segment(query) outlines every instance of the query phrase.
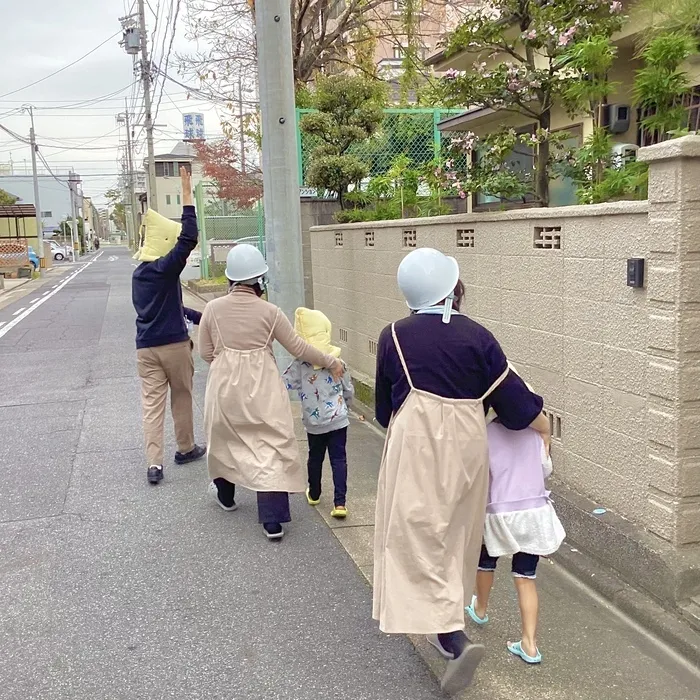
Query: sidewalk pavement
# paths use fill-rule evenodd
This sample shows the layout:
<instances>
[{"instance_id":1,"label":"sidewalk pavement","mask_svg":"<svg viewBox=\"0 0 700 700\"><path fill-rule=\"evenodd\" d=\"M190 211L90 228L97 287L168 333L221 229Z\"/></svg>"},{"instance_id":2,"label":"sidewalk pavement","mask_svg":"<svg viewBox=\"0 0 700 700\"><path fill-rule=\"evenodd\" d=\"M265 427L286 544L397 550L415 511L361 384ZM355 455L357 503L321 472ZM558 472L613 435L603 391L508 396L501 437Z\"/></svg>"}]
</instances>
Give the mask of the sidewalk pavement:
<instances>
[{"instance_id":1,"label":"sidewalk pavement","mask_svg":"<svg viewBox=\"0 0 700 700\"><path fill-rule=\"evenodd\" d=\"M475 687L462 697L495 700L533 699L564 700L689 700L699 697L700 672L617 613L614 608L587 589L550 559L543 559L538 570L538 587L541 607L540 646L545 661L539 668L528 667L506 651L506 642L519 640L520 619L508 561L501 562L489 612L490 623L482 629L469 622L467 629L468 636L486 646L487 654L478 673ZM383 436L368 423L354 420L349 432L348 452L349 470L348 506L350 514L345 522L330 518L333 490L329 464L324 467L324 490L318 511L371 585L373 568L374 511L378 471L383 445ZM436 651L421 638L414 638L413 642L432 670L440 677L444 664ZM299 439L304 440L303 430L299 427Z\"/></svg>"},{"instance_id":2,"label":"sidewalk pavement","mask_svg":"<svg viewBox=\"0 0 700 700\"><path fill-rule=\"evenodd\" d=\"M28 278L24 279L5 279L4 284L4 289L0 290L0 309L4 308L10 304L53 281L55 281L68 272L74 269L74 264L68 263L60 266L55 266L46 271L43 276L35 279Z\"/></svg>"},{"instance_id":3,"label":"sidewalk pavement","mask_svg":"<svg viewBox=\"0 0 700 700\"><path fill-rule=\"evenodd\" d=\"M506 651L506 642L519 640L520 619L508 561L500 564L489 613L490 623L482 629L468 623L467 632L472 639L485 645L487 653L478 673L474 687L463 695L464 700L698 700L700 684L700 671L626 618L607 602L592 592L550 559L542 559L538 571L538 585L541 609L539 643L545 661L540 667L529 667ZM354 418L349 432L348 445L348 517L344 522L330 518L333 491L330 465L325 463L323 493L316 513L324 520L371 586L373 571L374 516L378 473L384 441L383 434L369 422ZM435 650L422 638L411 638L416 648L436 676L442 676L444 663ZM303 456L307 453L306 436L300 421L300 404L293 402L297 434ZM192 296L191 303L202 305Z\"/></svg>"}]
</instances>

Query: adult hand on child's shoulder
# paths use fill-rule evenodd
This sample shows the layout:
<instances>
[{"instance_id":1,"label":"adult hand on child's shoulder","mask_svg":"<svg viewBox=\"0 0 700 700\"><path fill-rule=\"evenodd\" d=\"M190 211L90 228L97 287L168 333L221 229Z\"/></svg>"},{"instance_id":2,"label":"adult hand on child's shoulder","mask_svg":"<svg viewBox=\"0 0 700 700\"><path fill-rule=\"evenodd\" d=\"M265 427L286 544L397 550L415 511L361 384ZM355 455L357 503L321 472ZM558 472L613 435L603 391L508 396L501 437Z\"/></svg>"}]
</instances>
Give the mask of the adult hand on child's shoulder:
<instances>
[{"instance_id":1,"label":"adult hand on child's shoulder","mask_svg":"<svg viewBox=\"0 0 700 700\"><path fill-rule=\"evenodd\" d=\"M343 362L338 359L334 359L333 364L328 368L332 376L335 381L339 381L345 373L345 367Z\"/></svg>"}]
</instances>

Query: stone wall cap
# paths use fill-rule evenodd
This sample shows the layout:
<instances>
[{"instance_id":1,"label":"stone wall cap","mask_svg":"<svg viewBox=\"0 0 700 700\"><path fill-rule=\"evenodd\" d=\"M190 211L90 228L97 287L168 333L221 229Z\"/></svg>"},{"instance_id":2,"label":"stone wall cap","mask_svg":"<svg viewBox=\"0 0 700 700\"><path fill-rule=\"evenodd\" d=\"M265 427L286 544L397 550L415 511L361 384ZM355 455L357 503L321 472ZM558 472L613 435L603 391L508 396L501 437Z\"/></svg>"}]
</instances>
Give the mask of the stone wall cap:
<instances>
[{"instance_id":1,"label":"stone wall cap","mask_svg":"<svg viewBox=\"0 0 700 700\"><path fill-rule=\"evenodd\" d=\"M695 158L700 157L700 136L696 135L688 135L681 138L673 139L650 146L642 148L638 151L637 159L644 162L655 162L680 158Z\"/></svg>"},{"instance_id":2,"label":"stone wall cap","mask_svg":"<svg viewBox=\"0 0 700 700\"><path fill-rule=\"evenodd\" d=\"M532 221L539 221L555 219L566 219L587 217L644 214L648 214L648 201L623 201L592 205L578 205L550 208L532 208L493 212L477 212L469 214L456 214L442 216L374 221L346 224L336 224L310 227L315 232L349 230L376 230L386 228L407 228L440 225L453 225L525 220Z\"/></svg>"}]
</instances>

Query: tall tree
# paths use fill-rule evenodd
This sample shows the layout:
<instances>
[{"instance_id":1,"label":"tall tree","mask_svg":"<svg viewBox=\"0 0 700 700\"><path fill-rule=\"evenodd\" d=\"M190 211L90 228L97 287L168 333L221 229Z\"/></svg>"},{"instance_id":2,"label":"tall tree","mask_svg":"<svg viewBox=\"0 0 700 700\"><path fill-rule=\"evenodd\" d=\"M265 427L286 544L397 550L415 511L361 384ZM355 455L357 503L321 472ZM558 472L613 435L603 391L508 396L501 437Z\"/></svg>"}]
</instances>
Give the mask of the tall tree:
<instances>
[{"instance_id":1,"label":"tall tree","mask_svg":"<svg viewBox=\"0 0 700 700\"><path fill-rule=\"evenodd\" d=\"M446 76L444 96L447 105L490 108L508 114L514 113L535 124L535 132L528 144L534 151L534 172L530 183L521 180L524 173L509 169L496 172L494 156L500 160L517 145L526 146L525 137L509 128L493 135L491 142L486 143L485 172L492 182L508 183L516 193L521 183L541 206L549 206L549 182L552 176L552 111L556 104L572 105L572 85L591 80L591 76L576 69L576 46L595 37L597 46L605 45L622 24L622 1L615 0L558 0L554 2L535 2L531 0L492 0L488 5L476 11L458 27L448 41L447 55L464 52L474 58L473 68L464 74L452 70Z\"/></svg>"},{"instance_id":2,"label":"tall tree","mask_svg":"<svg viewBox=\"0 0 700 700\"><path fill-rule=\"evenodd\" d=\"M238 208L247 208L260 199L262 195L262 184L259 171L248 165L245 173L242 172L239 154L229 139L221 139L213 142L200 142L196 144L197 154L206 177L214 180L217 186L217 195L222 200L234 203Z\"/></svg>"},{"instance_id":3,"label":"tall tree","mask_svg":"<svg viewBox=\"0 0 700 700\"><path fill-rule=\"evenodd\" d=\"M123 194L121 190L114 188L105 192L105 197L108 201L111 208L110 220L113 221L118 231L126 231L126 209L123 200Z\"/></svg>"},{"instance_id":4,"label":"tall tree","mask_svg":"<svg viewBox=\"0 0 700 700\"><path fill-rule=\"evenodd\" d=\"M197 53L181 57L185 68L199 77L209 90L227 100L233 94L240 75L255 76L257 63L255 33L254 3L244 0L186 0L188 9L187 21L191 38L203 42L208 47ZM375 11L386 4L385 0L290 0L291 10L294 77L297 84L307 84L319 70L327 68L335 61L344 63L353 44L365 42L370 38L360 30L370 27L377 16Z\"/></svg>"},{"instance_id":5,"label":"tall tree","mask_svg":"<svg viewBox=\"0 0 700 700\"><path fill-rule=\"evenodd\" d=\"M300 125L302 132L316 139L318 145L312 150L307 177L308 184L321 190L326 190L337 194L342 209L345 204L345 196L351 184L358 183L369 174L369 165L350 152L353 146L370 138L379 128L383 119L386 91L382 84L362 76L319 77L311 94L311 104L318 111L304 115Z\"/></svg>"}]
</instances>

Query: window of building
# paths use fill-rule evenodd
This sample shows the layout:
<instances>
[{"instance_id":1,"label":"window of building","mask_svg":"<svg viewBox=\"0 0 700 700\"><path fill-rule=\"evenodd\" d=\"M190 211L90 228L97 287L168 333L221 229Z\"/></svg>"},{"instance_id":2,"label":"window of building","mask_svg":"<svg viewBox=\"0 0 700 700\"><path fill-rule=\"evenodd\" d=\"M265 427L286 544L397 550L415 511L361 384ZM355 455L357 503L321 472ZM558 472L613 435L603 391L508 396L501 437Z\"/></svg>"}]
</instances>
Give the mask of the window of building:
<instances>
[{"instance_id":1,"label":"window of building","mask_svg":"<svg viewBox=\"0 0 700 700\"><path fill-rule=\"evenodd\" d=\"M396 13L403 11L403 0L392 0L392 11Z\"/></svg>"},{"instance_id":2,"label":"window of building","mask_svg":"<svg viewBox=\"0 0 700 700\"><path fill-rule=\"evenodd\" d=\"M173 177L179 174L179 170L176 163L170 162L155 162L155 169L156 177Z\"/></svg>"},{"instance_id":3,"label":"window of building","mask_svg":"<svg viewBox=\"0 0 700 700\"><path fill-rule=\"evenodd\" d=\"M178 193L178 195L176 195L176 204L179 205L181 204L181 197Z\"/></svg>"},{"instance_id":4,"label":"window of building","mask_svg":"<svg viewBox=\"0 0 700 700\"><path fill-rule=\"evenodd\" d=\"M685 125L691 132L700 130L700 85L693 87L688 94L682 98L682 104L687 111L687 121ZM642 127L642 121L654 114L654 109L643 109L639 108L637 112L637 145L641 147L652 145L666 140L670 137L657 131L651 131Z\"/></svg>"},{"instance_id":5,"label":"window of building","mask_svg":"<svg viewBox=\"0 0 700 700\"><path fill-rule=\"evenodd\" d=\"M403 46L399 45L394 45L393 50L393 58L396 59L403 59L405 54L405 51Z\"/></svg>"},{"instance_id":6,"label":"window of building","mask_svg":"<svg viewBox=\"0 0 700 700\"><path fill-rule=\"evenodd\" d=\"M50 211L42 211L39 215L43 218L52 218L52 211L48 210Z\"/></svg>"},{"instance_id":7,"label":"window of building","mask_svg":"<svg viewBox=\"0 0 700 700\"><path fill-rule=\"evenodd\" d=\"M184 167L190 175L191 173L192 175L192 164L189 162L180 162L176 164L176 170L175 175L179 176L179 174L180 168Z\"/></svg>"},{"instance_id":8,"label":"window of building","mask_svg":"<svg viewBox=\"0 0 700 700\"><path fill-rule=\"evenodd\" d=\"M550 206L567 206L577 203L576 192L576 186L573 181L561 175L557 175L550 182ZM519 144L504 160L505 166L514 172L532 172L534 168L535 149L525 144ZM489 209L504 206L509 207L517 207L534 203L534 196L528 194L524 200L511 200L497 196L492 196L486 193L476 193L473 198L473 207L480 209ZM582 128L578 125L565 130L569 136L564 143L567 147L575 148L580 147L582 140ZM536 125L517 130L524 132L534 132ZM474 160L478 162L480 152L476 151L473 155Z\"/></svg>"},{"instance_id":9,"label":"window of building","mask_svg":"<svg viewBox=\"0 0 700 700\"><path fill-rule=\"evenodd\" d=\"M170 205L171 203L171 195L167 194L165 198L166 200L166 205Z\"/></svg>"}]
</instances>

